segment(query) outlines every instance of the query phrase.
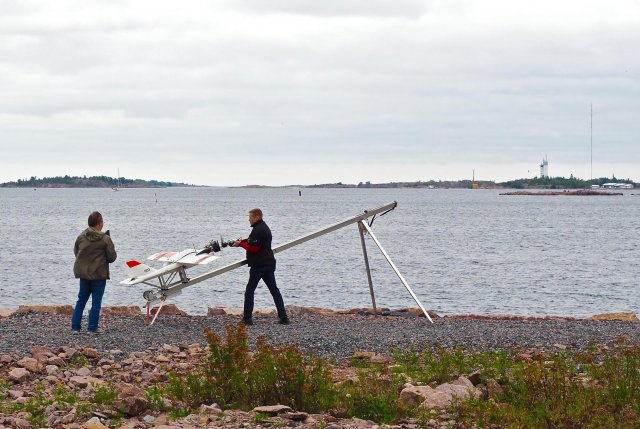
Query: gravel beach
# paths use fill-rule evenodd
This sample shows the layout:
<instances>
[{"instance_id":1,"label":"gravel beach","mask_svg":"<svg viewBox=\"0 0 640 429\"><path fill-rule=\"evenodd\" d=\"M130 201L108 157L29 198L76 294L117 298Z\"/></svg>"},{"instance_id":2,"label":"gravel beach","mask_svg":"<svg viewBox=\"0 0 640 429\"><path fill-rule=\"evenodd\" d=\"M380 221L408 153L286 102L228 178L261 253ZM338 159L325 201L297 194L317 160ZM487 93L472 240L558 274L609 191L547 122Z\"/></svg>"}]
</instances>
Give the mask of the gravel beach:
<instances>
[{"instance_id":1,"label":"gravel beach","mask_svg":"<svg viewBox=\"0 0 640 429\"><path fill-rule=\"evenodd\" d=\"M441 347L461 347L467 350L526 349L538 349L542 351L556 351L560 349L583 350L590 344L611 344L623 336L629 343L640 344L640 322L545 319L519 320L466 317L462 318L448 317L435 319L433 324L423 317L377 316L343 314L327 316L303 314L292 317L291 326L278 325L273 315L255 315L255 325L247 327L252 345L258 336L264 336L271 344L294 344L304 352L341 359L352 356L356 351L369 351L388 354L395 350L419 350ZM160 316L152 326L147 327L143 316L105 316L101 318L102 334L94 335L84 332L74 335L71 330L69 316L40 313L23 313L0 319L0 355L28 356L34 346L48 346L56 349L61 346L90 347L105 355L119 349L123 358L133 352L156 348L166 344L204 343L203 329L207 327L223 335L225 325L239 323L239 317L230 315L214 316Z\"/></svg>"}]
</instances>

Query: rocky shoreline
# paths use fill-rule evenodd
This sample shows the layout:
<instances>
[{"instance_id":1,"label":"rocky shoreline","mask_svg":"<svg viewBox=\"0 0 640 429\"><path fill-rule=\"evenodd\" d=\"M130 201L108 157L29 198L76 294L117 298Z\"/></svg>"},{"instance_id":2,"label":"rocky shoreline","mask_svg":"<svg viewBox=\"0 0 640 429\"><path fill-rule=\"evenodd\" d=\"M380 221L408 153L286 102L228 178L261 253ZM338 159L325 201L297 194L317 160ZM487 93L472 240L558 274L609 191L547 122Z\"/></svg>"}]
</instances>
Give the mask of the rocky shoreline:
<instances>
[{"instance_id":1,"label":"rocky shoreline","mask_svg":"<svg viewBox=\"0 0 640 429\"><path fill-rule=\"evenodd\" d=\"M249 327L250 339L254 342L260 335L273 343L285 343L297 346L304 352L339 358L349 357L359 350L386 354L399 350L445 347L461 347L468 350L525 349L535 348L545 351L556 350L559 346L582 351L591 343L604 344L615 342L618 337L626 337L632 342L640 342L640 324L634 313L613 313L598 315L585 319L554 317L539 318L507 315L495 316L471 315L458 315L441 317L431 312L433 325L416 309L397 310L379 309L379 316L366 308L340 312L317 308L292 307L287 307L293 324L287 326L277 325L275 316L269 312L256 314L254 326ZM208 328L222 335L225 325L240 322L239 310L231 309L209 309L209 316L190 316L173 306L165 306L153 325L148 326L138 307L106 307L101 318L101 335L91 335L86 332L74 336L70 328L71 306L24 306L5 317L0 317L0 354L28 355L34 346L61 347L93 347L103 354L119 349L124 355L168 344L203 343L203 329Z\"/></svg>"},{"instance_id":2,"label":"rocky shoreline","mask_svg":"<svg viewBox=\"0 0 640 429\"><path fill-rule=\"evenodd\" d=\"M206 327L223 336L226 325L239 323L240 317L234 309L211 309L208 316L160 314L153 326L147 326L139 308L106 308L101 321L102 334L71 334L69 306L26 307L3 312L0 321L0 402L24 403L37 397L40 387L50 396L60 385L80 398L94 396L97 388L106 386L118 392L114 406L128 418L116 421L103 413L84 414L75 409L60 409L48 407L44 417L48 427L79 428L185 428L206 427L233 428L285 426L289 427L334 429L345 427L368 429L386 428L405 429L454 427L445 411L436 414L426 425L410 420L388 426L357 419L340 419L329 414L311 415L284 408L260 408L252 411L222 410L214 404L202 406L198 413L174 421L166 414L150 411L144 388L166 376L167 371L187 368L207 353L203 332ZM596 344L607 347L623 339L629 344L640 344L640 324L636 315L631 313L605 314L590 319L463 315L442 317L432 314L433 324L414 310L383 310L380 315L373 315L370 309L355 309L348 312L290 307L291 326L278 325L274 314L258 314L254 317L255 325L247 327L250 345L254 346L258 337L265 337L268 343L294 345L304 353L332 358L338 371L350 372L349 361L358 356L385 363L393 352L458 347L468 351L506 350L524 355L565 350L584 351ZM23 411L5 415L0 412L0 428L30 429L32 425ZM470 390L473 378L470 374L468 380L459 379L458 384ZM167 307L167 313L182 314L177 308ZM458 389L455 382L445 387L451 391ZM406 395L417 389L407 387Z\"/></svg>"}]
</instances>

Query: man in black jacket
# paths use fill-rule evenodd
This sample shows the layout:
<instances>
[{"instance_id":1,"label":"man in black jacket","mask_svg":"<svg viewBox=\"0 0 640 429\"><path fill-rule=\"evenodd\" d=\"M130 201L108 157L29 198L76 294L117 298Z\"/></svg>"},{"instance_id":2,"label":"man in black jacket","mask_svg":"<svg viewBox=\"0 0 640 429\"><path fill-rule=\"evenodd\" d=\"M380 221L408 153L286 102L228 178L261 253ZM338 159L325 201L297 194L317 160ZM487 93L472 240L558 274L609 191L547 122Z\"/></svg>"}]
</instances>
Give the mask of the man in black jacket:
<instances>
[{"instance_id":1,"label":"man in black jacket","mask_svg":"<svg viewBox=\"0 0 640 429\"><path fill-rule=\"evenodd\" d=\"M254 304L254 294L259 282L261 279L265 282L273 298L279 319L279 323L285 325L289 324L289 320L285 308L282 296L277 286L275 277L276 261L271 247L272 239L272 235L270 229L264 221L262 212L260 208L255 208L249 211L249 221L252 227L252 231L247 239L241 240L236 240L233 245L235 247L241 247L246 250L246 257L250 271L249 281L248 281L245 292L243 316L242 322L247 325L253 325L252 315Z\"/></svg>"}]
</instances>

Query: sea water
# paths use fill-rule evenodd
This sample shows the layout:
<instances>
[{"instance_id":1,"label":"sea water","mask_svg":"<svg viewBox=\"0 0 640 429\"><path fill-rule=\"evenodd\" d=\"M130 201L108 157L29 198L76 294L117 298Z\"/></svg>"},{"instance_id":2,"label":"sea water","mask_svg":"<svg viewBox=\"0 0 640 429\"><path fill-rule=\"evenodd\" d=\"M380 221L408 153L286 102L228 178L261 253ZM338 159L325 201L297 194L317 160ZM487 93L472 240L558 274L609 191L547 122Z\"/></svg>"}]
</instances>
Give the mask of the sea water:
<instances>
[{"instance_id":1,"label":"sea water","mask_svg":"<svg viewBox=\"0 0 640 429\"><path fill-rule=\"evenodd\" d=\"M201 246L211 240L243 238L249 235L248 210L260 206L273 233L274 246L395 200L399 203L395 210L374 220L372 230L424 307L445 315L454 313L586 316L603 312L626 311L640 313L640 247L638 240L640 221L640 191L626 191L622 197L548 196L503 196L495 190L259 188L208 188L123 189L117 192L108 189L0 189L0 307L14 308L22 304L74 304L77 293L77 280L73 278L73 245L78 234L86 228L87 215L95 209L102 213L118 253L118 259L112 266L103 305L144 305L142 294L148 285L125 286L118 283L127 276L124 263L134 258L159 268L160 264L143 260L157 251L178 251ZM358 229L355 224L277 254L277 281L287 305L316 306L338 309L372 306ZM246 266L184 289L172 302L190 314L205 314L209 307L241 307L248 271ZM418 306L370 238L366 237L376 302L379 307L398 308ZM214 263L189 269L190 278L244 258L244 250L226 247ZM256 308L274 307L267 289L262 283L256 294Z\"/></svg>"}]
</instances>

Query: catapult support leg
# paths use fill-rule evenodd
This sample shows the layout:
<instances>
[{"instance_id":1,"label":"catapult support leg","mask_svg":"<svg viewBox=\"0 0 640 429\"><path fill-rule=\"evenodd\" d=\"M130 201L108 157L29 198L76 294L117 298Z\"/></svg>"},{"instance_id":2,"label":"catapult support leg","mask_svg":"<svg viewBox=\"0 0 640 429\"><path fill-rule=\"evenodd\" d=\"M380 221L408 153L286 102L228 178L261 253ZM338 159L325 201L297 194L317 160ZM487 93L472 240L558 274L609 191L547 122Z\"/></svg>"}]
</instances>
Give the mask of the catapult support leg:
<instances>
[{"instance_id":1,"label":"catapult support leg","mask_svg":"<svg viewBox=\"0 0 640 429\"><path fill-rule=\"evenodd\" d=\"M397 275L405 287L409 292L413 298L430 322L433 323L433 321L418 299L401 274L384 249L376 237L373 233L370 227L364 222L361 222L358 224L365 228L390 265Z\"/></svg>"},{"instance_id":2,"label":"catapult support leg","mask_svg":"<svg viewBox=\"0 0 640 429\"><path fill-rule=\"evenodd\" d=\"M368 282L374 313L376 315L378 314L376 305L374 292L368 257L366 246L364 238L364 229L362 225L363 221L360 221L358 224L359 234L360 236L363 253L366 270Z\"/></svg>"},{"instance_id":3,"label":"catapult support leg","mask_svg":"<svg viewBox=\"0 0 640 429\"><path fill-rule=\"evenodd\" d=\"M166 300L166 298L167 297L163 296L160 299L160 304L157 311L150 324L151 325L153 324L160 313L161 309L163 306Z\"/></svg>"},{"instance_id":4,"label":"catapult support leg","mask_svg":"<svg viewBox=\"0 0 640 429\"><path fill-rule=\"evenodd\" d=\"M147 301L146 308L146 325L149 326L150 324L150 309L151 301Z\"/></svg>"}]
</instances>

